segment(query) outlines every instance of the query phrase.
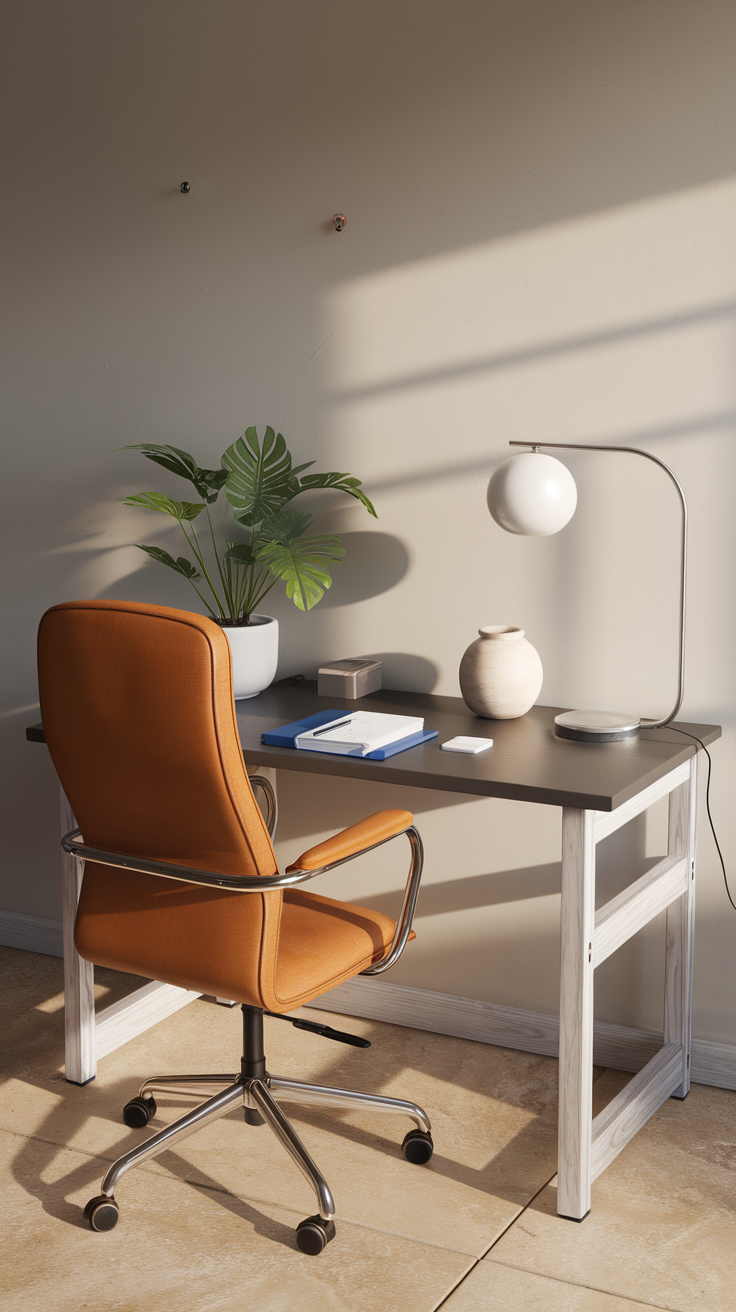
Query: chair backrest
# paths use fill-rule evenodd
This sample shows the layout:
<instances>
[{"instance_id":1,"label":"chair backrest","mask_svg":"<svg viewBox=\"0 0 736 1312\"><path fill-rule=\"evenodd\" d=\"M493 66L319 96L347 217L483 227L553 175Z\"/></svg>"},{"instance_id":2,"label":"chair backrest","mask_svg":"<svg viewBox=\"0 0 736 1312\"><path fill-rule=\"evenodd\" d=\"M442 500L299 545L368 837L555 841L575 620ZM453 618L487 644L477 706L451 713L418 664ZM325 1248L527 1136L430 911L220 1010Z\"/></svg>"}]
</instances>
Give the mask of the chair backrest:
<instances>
[{"instance_id":1,"label":"chair backrest","mask_svg":"<svg viewBox=\"0 0 736 1312\"><path fill-rule=\"evenodd\" d=\"M122 601L78 601L56 606L43 615L39 629L38 653L41 712L49 751L87 844L107 850L235 874L272 876L278 868L269 836L250 787L237 734L229 641L216 623L189 612ZM279 891L261 895L232 894L87 863L77 922L77 944L81 954L94 962L215 993L223 988L234 953L243 962L243 1000L260 1006L262 973L272 981L282 897Z\"/></svg>"}]
</instances>

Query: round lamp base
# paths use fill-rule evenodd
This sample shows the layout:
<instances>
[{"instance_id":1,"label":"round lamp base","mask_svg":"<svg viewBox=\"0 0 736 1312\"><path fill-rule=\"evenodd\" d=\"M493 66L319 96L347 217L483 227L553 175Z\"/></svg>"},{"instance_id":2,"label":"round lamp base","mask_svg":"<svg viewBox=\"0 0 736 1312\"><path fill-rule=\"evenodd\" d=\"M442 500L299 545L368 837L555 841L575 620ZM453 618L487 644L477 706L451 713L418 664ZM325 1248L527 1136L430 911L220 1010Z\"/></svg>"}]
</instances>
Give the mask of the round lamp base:
<instances>
[{"instance_id":1,"label":"round lamp base","mask_svg":"<svg viewBox=\"0 0 736 1312\"><path fill-rule=\"evenodd\" d=\"M576 741L594 743L606 743L620 741L636 737L640 730L640 719L631 716L603 711L569 711L555 717L555 736Z\"/></svg>"}]
</instances>

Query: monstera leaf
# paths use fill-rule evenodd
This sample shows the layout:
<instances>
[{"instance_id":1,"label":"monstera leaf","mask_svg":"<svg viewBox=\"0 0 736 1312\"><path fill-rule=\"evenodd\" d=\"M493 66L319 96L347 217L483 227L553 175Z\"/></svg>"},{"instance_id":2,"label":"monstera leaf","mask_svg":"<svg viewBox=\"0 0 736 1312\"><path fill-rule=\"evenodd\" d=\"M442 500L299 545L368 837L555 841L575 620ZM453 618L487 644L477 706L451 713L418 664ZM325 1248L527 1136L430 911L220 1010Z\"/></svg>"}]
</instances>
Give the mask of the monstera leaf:
<instances>
[{"instance_id":1,"label":"monstera leaf","mask_svg":"<svg viewBox=\"0 0 736 1312\"><path fill-rule=\"evenodd\" d=\"M124 498L124 505L155 510L177 520L197 564L182 556L176 559L160 547L136 544L152 558L188 579L213 617L245 624L278 578L284 580L288 596L301 611L311 610L331 585L330 567L345 556L337 535L306 536L313 517L287 506L301 492L333 489L354 497L375 517L376 513L358 478L337 471L312 473L313 460L295 466L283 436L269 426L261 439L252 425L222 456L222 469L202 469L188 452L174 446L150 443L131 444L126 448L140 451L146 458L191 483L201 499L198 503L176 500L152 490ZM247 542L226 541L226 551L217 542L209 508L224 486L235 520L247 529ZM190 532L186 525L195 519L206 510L207 536L206 550L193 524ZM207 555L214 556L216 570L207 564ZM204 580L202 593L194 580Z\"/></svg>"},{"instance_id":2,"label":"monstera leaf","mask_svg":"<svg viewBox=\"0 0 736 1312\"><path fill-rule=\"evenodd\" d=\"M373 517L377 517L376 511L368 497L361 489L361 481L345 473L330 472L322 474L309 474L300 479L300 492L315 489L333 489L343 491L359 500Z\"/></svg>"},{"instance_id":3,"label":"monstera leaf","mask_svg":"<svg viewBox=\"0 0 736 1312\"><path fill-rule=\"evenodd\" d=\"M190 481L204 501L211 504L216 501L219 492L227 479L227 471L223 469L212 470L200 468L189 453L173 446L143 443L145 444L130 444L120 449L133 449L142 451L144 456L168 470Z\"/></svg>"},{"instance_id":4,"label":"monstera leaf","mask_svg":"<svg viewBox=\"0 0 736 1312\"><path fill-rule=\"evenodd\" d=\"M191 581L197 581L201 576L193 564L184 557L179 557L175 560L169 553L159 547L140 544L135 544L155 560L169 567Z\"/></svg>"},{"instance_id":5,"label":"monstera leaf","mask_svg":"<svg viewBox=\"0 0 736 1312\"><path fill-rule=\"evenodd\" d=\"M328 563L340 563L345 553L337 536L318 536L314 535L285 542L272 541L258 547L258 560L268 565L272 573L285 582L287 595L301 611L310 610L321 598L332 583Z\"/></svg>"},{"instance_id":6,"label":"monstera leaf","mask_svg":"<svg viewBox=\"0 0 736 1312\"><path fill-rule=\"evenodd\" d=\"M300 490L298 474L312 465L313 460L292 468L291 455L281 434L276 435L273 429L268 426L261 444L255 427L249 427L243 436L228 448L221 459L228 473L225 488L227 499L234 508L234 517L245 526L255 525L273 515Z\"/></svg>"},{"instance_id":7,"label":"monstera leaf","mask_svg":"<svg viewBox=\"0 0 736 1312\"><path fill-rule=\"evenodd\" d=\"M258 529L258 540L273 541L283 545L289 545L304 535L311 524L313 518L311 514L290 509L284 509L263 522ZM339 543L339 537L335 540Z\"/></svg>"},{"instance_id":8,"label":"monstera leaf","mask_svg":"<svg viewBox=\"0 0 736 1312\"><path fill-rule=\"evenodd\" d=\"M148 492L129 496L122 503L129 506L139 506L170 515L179 521L190 521L196 518L204 508L204 504L175 501L161 494L154 492Z\"/></svg>"},{"instance_id":9,"label":"monstera leaf","mask_svg":"<svg viewBox=\"0 0 736 1312\"><path fill-rule=\"evenodd\" d=\"M228 540L227 543L228 549L225 554L225 559L239 565L252 566L257 563L257 557L253 547L248 543L235 543Z\"/></svg>"}]
</instances>

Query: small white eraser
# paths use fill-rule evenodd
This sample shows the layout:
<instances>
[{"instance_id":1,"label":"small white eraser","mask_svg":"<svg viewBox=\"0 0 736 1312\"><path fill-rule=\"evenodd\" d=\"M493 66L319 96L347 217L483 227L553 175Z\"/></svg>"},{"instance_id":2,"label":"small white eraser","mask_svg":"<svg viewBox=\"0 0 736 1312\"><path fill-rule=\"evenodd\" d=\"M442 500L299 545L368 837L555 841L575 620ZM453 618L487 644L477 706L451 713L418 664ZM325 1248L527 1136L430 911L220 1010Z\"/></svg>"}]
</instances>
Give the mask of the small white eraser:
<instances>
[{"instance_id":1,"label":"small white eraser","mask_svg":"<svg viewBox=\"0 0 736 1312\"><path fill-rule=\"evenodd\" d=\"M441 744L441 749L456 752L470 754L478 754L493 746L493 739L465 736L457 736Z\"/></svg>"}]
</instances>

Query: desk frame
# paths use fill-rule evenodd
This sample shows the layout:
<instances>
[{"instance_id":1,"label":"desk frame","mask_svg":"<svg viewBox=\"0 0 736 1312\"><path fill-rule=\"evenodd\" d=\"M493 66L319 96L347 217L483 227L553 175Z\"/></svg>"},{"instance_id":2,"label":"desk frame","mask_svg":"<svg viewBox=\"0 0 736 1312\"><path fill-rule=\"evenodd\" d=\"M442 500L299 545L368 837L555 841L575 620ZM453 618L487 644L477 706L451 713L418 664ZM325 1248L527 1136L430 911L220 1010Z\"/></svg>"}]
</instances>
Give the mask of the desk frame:
<instances>
[{"instance_id":1,"label":"desk frame","mask_svg":"<svg viewBox=\"0 0 736 1312\"><path fill-rule=\"evenodd\" d=\"M690 1084L697 779L697 754L611 813L563 807L558 1158L558 1215L580 1221L590 1212L592 1183L669 1096L686 1097ZM663 1047L593 1121L592 1116L593 1027L594 971L608 956L665 909L666 927ZM664 860L595 912L596 844L667 794L669 798L668 853Z\"/></svg>"},{"instance_id":2,"label":"desk frame","mask_svg":"<svg viewBox=\"0 0 736 1312\"><path fill-rule=\"evenodd\" d=\"M558 1214L581 1221L590 1211L591 1184L669 1096L685 1098L690 1086L697 762L697 753L611 812L562 807L562 860L558 1180ZM663 1047L594 1120L592 1110L594 969L616 949L664 909L666 916L664 1039ZM154 981L95 1014L93 966L78 955L72 938L84 863L62 852L63 935L64 939L66 1079L83 1085L95 1078L98 1060L201 995ZM596 844L665 796L669 797L668 856L599 910L595 911ZM61 834L77 827L63 790L61 796Z\"/></svg>"}]
</instances>

